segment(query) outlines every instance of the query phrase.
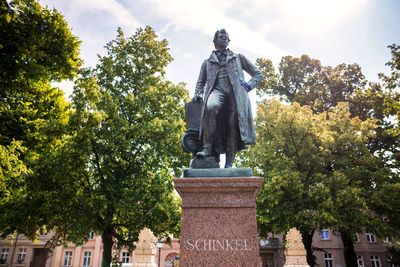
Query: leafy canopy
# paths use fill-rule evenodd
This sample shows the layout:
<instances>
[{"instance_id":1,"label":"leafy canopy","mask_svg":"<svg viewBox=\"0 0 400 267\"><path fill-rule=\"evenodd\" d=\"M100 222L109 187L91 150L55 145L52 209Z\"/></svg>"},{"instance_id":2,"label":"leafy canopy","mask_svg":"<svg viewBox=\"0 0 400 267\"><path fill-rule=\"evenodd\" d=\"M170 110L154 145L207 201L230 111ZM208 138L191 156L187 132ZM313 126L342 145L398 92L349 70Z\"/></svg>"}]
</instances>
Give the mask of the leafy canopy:
<instances>
[{"instance_id":1,"label":"leafy canopy","mask_svg":"<svg viewBox=\"0 0 400 267\"><path fill-rule=\"evenodd\" d=\"M294 226L303 233L303 241L308 238L310 242L305 242L308 258L312 258L312 236L315 230L331 227L352 238L356 233L367 229L381 236L389 232L389 228L382 222L382 218L373 212L372 196L383 189L386 184L392 183L392 177L389 169L381 166L380 160L369 151L367 145L377 126L374 120L361 120L357 117L351 118L348 104L340 103L329 111L315 114L309 106L301 106L296 102L290 105L283 104L276 100L265 100L258 105L256 121L257 144L246 151L242 158L242 165L252 167L256 174L266 178L257 200L257 217L260 234L265 237L269 232L278 233L286 232Z\"/></svg>"},{"instance_id":2,"label":"leafy canopy","mask_svg":"<svg viewBox=\"0 0 400 267\"><path fill-rule=\"evenodd\" d=\"M65 101L62 90L51 87L50 82L72 78L76 73L82 62L78 55L80 42L71 32L62 15L55 10L51 10L41 7L35 0L12 0L9 4L5 1L1 1L0 6L0 142L0 170L1 176L0 187L7 190L0 190L0 231L3 236L19 231L34 240L38 228L45 224L46 218L36 211L37 206L32 197L35 193L27 185L34 182L34 174L41 155L48 152L57 144L64 133L69 114L69 106Z\"/></svg>"},{"instance_id":3,"label":"leafy canopy","mask_svg":"<svg viewBox=\"0 0 400 267\"><path fill-rule=\"evenodd\" d=\"M140 231L145 227L149 228L159 237L166 236L170 233L178 234L180 214L176 197L173 192L172 177L177 177L188 159L181 149L179 143L180 137L184 131L184 104L188 99L188 94L182 83L176 85L164 79L165 68L172 60L167 48L167 40L158 40L156 34L150 27L138 29L133 36L126 38L119 28L117 38L106 45L107 55L99 57L99 64L93 69L84 69L76 82L72 97L72 112L68 126L71 134L64 136L62 145L47 155L41 168L40 181L36 186L40 192L38 198L43 199L49 219L48 227L52 227L58 232L57 241L67 241L84 242L90 230L102 235L104 247L103 262L110 264L112 245L118 248L126 246L132 249ZM39 190L46 184L46 190ZM48 175L49 165L52 173Z\"/></svg>"},{"instance_id":4,"label":"leafy canopy","mask_svg":"<svg viewBox=\"0 0 400 267\"><path fill-rule=\"evenodd\" d=\"M341 102L348 102L351 117L358 117L363 120L374 119L378 127L375 130L376 134L369 138L368 146L371 153L376 153L381 159L381 163L392 168L398 168L398 139L395 135L396 122L391 119L391 114L396 114L395 107L398 96L380 84L366 81L359 64L340 64L335 67L321 65L319 60L310 58L307 54L300 57L287 56L282 58L276 71L271 61L267 59L258 59L257 63L264 76L264 81L257 86L257 93L261 96L270 95L279 97L283 101L290 103L298 102L301 106L305 105L311 108L315 114L330 110ZM395 69L395 59L387 64ZM394 79L395 75L390 79L386 77L388 82Z\"/></svg>"}]
</instances>

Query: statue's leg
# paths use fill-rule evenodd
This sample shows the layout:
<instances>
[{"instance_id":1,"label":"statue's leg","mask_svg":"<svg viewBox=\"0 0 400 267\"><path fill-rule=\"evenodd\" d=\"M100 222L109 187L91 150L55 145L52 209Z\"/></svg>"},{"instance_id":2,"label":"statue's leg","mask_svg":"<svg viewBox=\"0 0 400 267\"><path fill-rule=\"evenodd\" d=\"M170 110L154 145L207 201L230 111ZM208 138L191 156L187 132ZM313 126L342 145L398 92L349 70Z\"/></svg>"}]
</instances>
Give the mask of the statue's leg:
<instances>
[{"instance_id":1,"label":"statue's leg","mask_svg":"<svg viewBox=\"0 0 400 267\"><path fill-rule=\"evenodd\" d=\"M212 155L212 146L214 139L215 134L217 127L217 121L218 115L220 111L224 104L225 100L224 93L218 90L213 89L208 97L207 102L205 108L203 121L202 125L203 141L203 150L195 154L199 157L207 157Z\"/></svg>"},{"instance_id":2,"label":"statue's leg","mask_svg":"<svg viewBox=\"0 0 400 267\"><path fill-rule=\"evenodd\" d=\"M237 152L240 135L239 131L238 118L238 117L235 98L233 92L229 95L227 104L228 112L228 127L226 143L226 159L225 168L231 168L233 164L236 152Z\"/></svg>"}]
</instances>

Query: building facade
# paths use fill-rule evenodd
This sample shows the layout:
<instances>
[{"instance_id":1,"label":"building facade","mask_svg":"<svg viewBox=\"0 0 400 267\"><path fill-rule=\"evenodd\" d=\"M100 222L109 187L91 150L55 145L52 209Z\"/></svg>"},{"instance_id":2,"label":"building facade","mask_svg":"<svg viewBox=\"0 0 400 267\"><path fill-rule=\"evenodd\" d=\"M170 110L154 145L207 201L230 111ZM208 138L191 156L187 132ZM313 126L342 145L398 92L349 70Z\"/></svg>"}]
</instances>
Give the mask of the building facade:
<instances>
[{"instance_id":1,"label":"building facade","mask_svg":"<svg viewBox=\"0 0 400 267\"><path fill-rule=\"evenodd\" d=\"M340 237L331 230L333 229L323 229L323 230L315 232L313 238L313 246L319 249L314 252L318 266L323 267L344 267L346 266L344 258L343 245ZM388 261L384 244L384 242L371 233L363 233L361 234L357 234L357 239L354 245L358 260L358 267L392 267ZM281 236L277 238L270 238L266 240L260 240L260 254L262 262L262 267L281 267L285 263L282 245L282 238Z\"/></svg>"},{"instance_id":2,"label":"building facade","mask_svg":"<svg viewBox=\"0 0 400 267\"><path fill-rule=\"evenodd\" d=\"M23 235L19 235L17 240L14 238L0 241L0 267L8 267L10 262L12 267L66 267L70 266L75 267L100 267L103 249L102 246L101 236L97 236L91 233L88 241L82 246L78 247L72 244L58 247L51 251L45 248L46 241L50 239L52 234L39 236L38 241L34 242L25 239ZM324 229L315 233L313 239L313 246L321 249L314 252L319 266L332 267L345 267L343 247L340 237L334 234L331 229ZM358 239L355 243L355 248L358 259L358 267L394 267L389 264L386 254L386 250L384 246L384 242L371 233L363 233L358 235ZM282 236L274 238L260 239L260 257L261 267L281 267L285 262L282 245ZM160 244L156 247L155 256L155 266L164 267L179 267L179 243L177 239L173 239L171 246L166 244ZM123 267L133 267L135 262L135 253L130 253L126 250L113 252L119 259Z\"/></svg>"},{"instance_id":3,"label":"building facade","mask_svg":"<svg viewBox=\"0 0 400 267\"><path fill-rule=\"evenodd\" d=\"M49 235L40 235L36 243L26 239L23 235L18 235L18 238L11 238L4 240L0 240L0 267L7 267L9 266L18 267L100 267L102 258L103 248L101 236L91 233L87 242L81 246L76 246L71 243L66 246L60 246L50 250L45 248L46 243L52 236L51 232ZM164 244L160 243L155 252L155 266L166 267L179 267L179 244L178 239L173 239L171 245ZM135 252L131 253L125 248L120 251L114 251L112 255L117 256L123 267L133 267L135 262Z\"/></svg>"},{"instance_id":4,"label":"building facade","mask_svg":"<svg viewBox=\"0 0 400 267\"><path fill-rule=\"evenodd\" d=\"M46 235L48 234L39 235L37 242L33 242L27 239L22 235L18 235L5 240L0 240L0 267L6 267L10 266L17 267L25 267L34 266L51 267L52 258L52 254L45 246L46 242L48 241L51 236Z\"/></svg>"}]
</instances>

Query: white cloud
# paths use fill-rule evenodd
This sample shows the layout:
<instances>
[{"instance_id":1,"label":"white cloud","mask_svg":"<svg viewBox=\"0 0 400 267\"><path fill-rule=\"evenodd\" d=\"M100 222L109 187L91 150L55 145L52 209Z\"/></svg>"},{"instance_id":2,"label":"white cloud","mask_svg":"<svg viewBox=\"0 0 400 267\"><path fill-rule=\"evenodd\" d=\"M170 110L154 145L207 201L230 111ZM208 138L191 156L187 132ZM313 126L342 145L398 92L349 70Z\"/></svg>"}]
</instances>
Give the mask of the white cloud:
<instances>
[{"instance_id":1,"label":"white cloud","mask_svg":"<svg viewBox=\"0 0 400 267\"><path fill-rule=\"evenodd\" d=\"M193 54L188 53L184 53L183 56L185 59L192 59L193 58Z\"/></svg>"},{"instance_id":2,"label":"white cloud","mask_svg":"<svg viewBox=\"0 0 400 267\"><path fill-rule=\"evenodd\" d=\"M112 39L116 34L117 27L121 27L127 35L135 32L137 27L141 27L140 23L131 12L116 0L39 0L41 5L47 5L50 9L55 8L64 15L69 25L73 30L73 34L77 35L82 42L81 47L81 55L85 62L85 66L95 66L98 60L97 54L104 54L104 45ZM52 84L59 87L65 91L67 97L69 97L73 89L73 81L64 81Z\"/></svg>"},{"instance_id":3,"label":"white cloud","mask_svg":"<svg viewBox=\"0 0 400 267\"><path fill-rule=\"evenodd\" d=\"M365 5L367 0L301 0L303 1L295 0L282 0L277 7L282 14L284 19L292 25L292 30L301 31L307 31L309 32L317 30L321 31L331 27L333 27L342 22L352 15L358 12L363 5Z\"/></svg>"},{"instance_id":4,"label":"white cloud","mask_svg":"<svg viewBox=\"0 0 400 267\"><path fill-rule=\"evenodd\" d=\"M156 12L159 17L166 19L171 23L186 30L199 31L212 37L217 29L225 28L228 32L230 36L232 48L251 52L261 57L270 58L278 62L282 55L288 54L286 52L267 41L267 36L260 32L256 31L253 27L249 27L245 22L238 19L234 16L224 14L232 8L238 5L244 4L241 0L233 1L210 0L204 1L170 0L169 1L159 0L142 0L147 3L147 7L153 9L152 11ZM264 33L267 30L265 26Z\"/></svg>"},{"instance_id":5,"label":"white cloud","mask_svg":"<svg viewBox=\"0 0 400 267\"><path fill-rule=\"evenodd\" d=\"M75 19L80 16L86 17L89 14L97 13L103 16L105 19L101 22L106 22L107 24L112 25L120 26L125 28L129 31L134 32L137 27L141 27L141 23L121 4L116 0L71 0L67 1L61 0L40 0L41 4L46 4L50 7L54 7L59 10L69 18L71 19Z\"/></svg>"}]
</instances>

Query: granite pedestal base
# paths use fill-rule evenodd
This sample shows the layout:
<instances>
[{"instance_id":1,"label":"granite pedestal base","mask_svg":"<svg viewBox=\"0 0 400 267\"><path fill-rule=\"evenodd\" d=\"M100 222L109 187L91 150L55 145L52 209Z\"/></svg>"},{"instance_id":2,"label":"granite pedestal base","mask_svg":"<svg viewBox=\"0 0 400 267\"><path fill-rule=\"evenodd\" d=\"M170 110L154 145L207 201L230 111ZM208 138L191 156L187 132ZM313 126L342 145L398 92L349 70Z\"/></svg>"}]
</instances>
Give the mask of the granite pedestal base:
<instances>
[{"instance_id":1,"label":"granite pedestal base","mask_svg":"<svg viewBox=\"0 0 400 267\"><path fill-rule=\"evenodd\" d=\"M182 198L182 214L180 248L180 267L224 267L231 266L260 267L259 245L256 221L256 209L255 200L263 181L261 177L192 177L190 178L178 178L174 179L175 188Z\"/></svg>"}]
</instances>

